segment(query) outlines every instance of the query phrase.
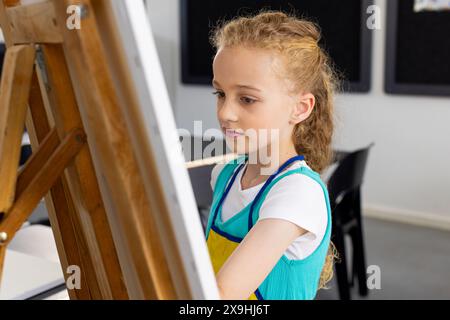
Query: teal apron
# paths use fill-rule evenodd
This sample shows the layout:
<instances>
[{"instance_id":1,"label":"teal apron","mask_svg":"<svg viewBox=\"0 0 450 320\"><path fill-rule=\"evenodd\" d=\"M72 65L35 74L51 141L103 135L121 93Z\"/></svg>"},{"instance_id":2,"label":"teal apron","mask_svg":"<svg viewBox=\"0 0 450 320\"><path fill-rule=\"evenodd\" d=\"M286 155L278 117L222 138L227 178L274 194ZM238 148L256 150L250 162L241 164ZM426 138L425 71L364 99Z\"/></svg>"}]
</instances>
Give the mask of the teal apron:
<instances>
[{"instance_id":1,"label":"teal apron","mask_svg":"<svg viewBox=\"0 0 450 320\"><path fill-rule=\"evenodd\" d=\"M328 194L326 187L322 181L319 174L304 166L281 173L294 161L303 160L304 156L296 156L289 159L272 175L266 181L252 202L225 222L222 221L221 214L222 205L239 172L243 168L248 158L246 155L227 163L220 173L215 184L213 200L206 230L207 245L214 271L216 274L258 219L260 207L271 188L281 179L291 174L303 174L310 177L321 185L327 205L328 221L325 236L316 250L304 259L294 260L288 258L283 254L275 266L262 283L248 299L255 300L275 299L279 300L286 299L293 300L314 299L318 288L320 276L325 260L330 242L331 224L331 213Z\"/></svg>"}]
</instances>

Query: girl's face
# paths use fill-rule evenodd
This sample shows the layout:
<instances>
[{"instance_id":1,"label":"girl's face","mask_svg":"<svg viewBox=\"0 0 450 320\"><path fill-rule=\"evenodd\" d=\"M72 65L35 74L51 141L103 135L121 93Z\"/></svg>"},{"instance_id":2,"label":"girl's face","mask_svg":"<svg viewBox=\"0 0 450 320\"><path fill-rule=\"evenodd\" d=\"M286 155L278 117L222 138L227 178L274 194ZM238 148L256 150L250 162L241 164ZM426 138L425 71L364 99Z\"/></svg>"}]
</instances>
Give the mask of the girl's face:
<instances>
[{"instance_id":1,"label":"girl's face","mask_svg":"<svg viewBox=\"0 0 450 320\"><path fill-rule=\"evenodd\" d=\"M237 47L223 48L218 51L213 62L213 70L214 76L213 85L216 90L217 100L217 116L228 146L232 151L240 154L253 152L277 143L283 144L292 143L291 139L292 131L296 122L293 116L298 115L298 98L289 94L287 81L280 77L282 68L281 60L272 52L260 49Z\"/></svg>"}]
</instances>

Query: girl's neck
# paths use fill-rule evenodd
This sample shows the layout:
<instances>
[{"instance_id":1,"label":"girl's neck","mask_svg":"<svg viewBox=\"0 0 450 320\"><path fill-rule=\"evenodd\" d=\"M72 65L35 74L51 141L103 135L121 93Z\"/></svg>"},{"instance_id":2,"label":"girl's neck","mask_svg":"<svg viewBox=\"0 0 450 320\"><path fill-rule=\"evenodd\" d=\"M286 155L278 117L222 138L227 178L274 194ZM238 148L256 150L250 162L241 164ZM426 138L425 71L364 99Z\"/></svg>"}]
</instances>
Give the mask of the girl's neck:
<instances>
[{"instance_id":1,"label":"girl's neck","mask_svg":"<svg viewBox=\"0 0 450 320\"><path fill-rule=\"evenodd\" d=\"M242 189L250 188L259 184L267 180L270 176L272 174L276 172L282 164L283 164L289 159L297 155L298 155L293 144L291 144L284 147L285 148L280 148L279 152L267 155L262 155L258 153L249 154L249 159L244 172L242 176L241 183Z\"/></svg>"}]
</instances>

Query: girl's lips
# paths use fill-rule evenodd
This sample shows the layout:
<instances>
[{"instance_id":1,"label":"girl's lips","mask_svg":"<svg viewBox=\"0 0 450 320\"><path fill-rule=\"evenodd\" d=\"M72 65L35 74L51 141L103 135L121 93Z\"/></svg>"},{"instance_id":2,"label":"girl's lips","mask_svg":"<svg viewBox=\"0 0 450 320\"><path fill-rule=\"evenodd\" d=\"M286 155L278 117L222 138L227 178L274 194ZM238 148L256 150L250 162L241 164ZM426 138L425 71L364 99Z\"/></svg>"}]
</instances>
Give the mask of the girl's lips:
<instances>
[{"instance_id":1,"label":"girl's lips","mask_svg":"<svg viewBox=\"0 0 450 320\"><path fill-rule=\"evenodd\" d=\"M228 129L224 128L223 130L224 130L226 136L231 137L237 137L243 135L242 133L235 131L237 130Z\"/></svg>"}]
</instances>

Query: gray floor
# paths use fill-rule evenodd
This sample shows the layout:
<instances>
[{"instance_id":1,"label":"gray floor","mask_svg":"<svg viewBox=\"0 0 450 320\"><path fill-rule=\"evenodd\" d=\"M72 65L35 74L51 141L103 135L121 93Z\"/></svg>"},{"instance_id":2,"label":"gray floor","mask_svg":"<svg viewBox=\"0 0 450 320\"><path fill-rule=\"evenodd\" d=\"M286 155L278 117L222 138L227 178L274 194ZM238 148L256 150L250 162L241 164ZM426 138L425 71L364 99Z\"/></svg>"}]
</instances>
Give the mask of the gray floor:
<instances>
[{"instance_id":1,"label":"gray floor","mask_svg":"<svg viewBox=\"0 0 450 320\"><path fill-rule=\"evenodd\" d=\"M380 267L380 289L371 289L367 297L359 297L354 287L352 293L352 299L450 299L450 232L374 219L364 218L365 236L366 240L367 266L376 265ZM317 299L321 300L338 299L337 283L335 278L329 285L330 289L318 291ZM351 257L351 249L346 255Z\"/></svg>"}]
</instances>

